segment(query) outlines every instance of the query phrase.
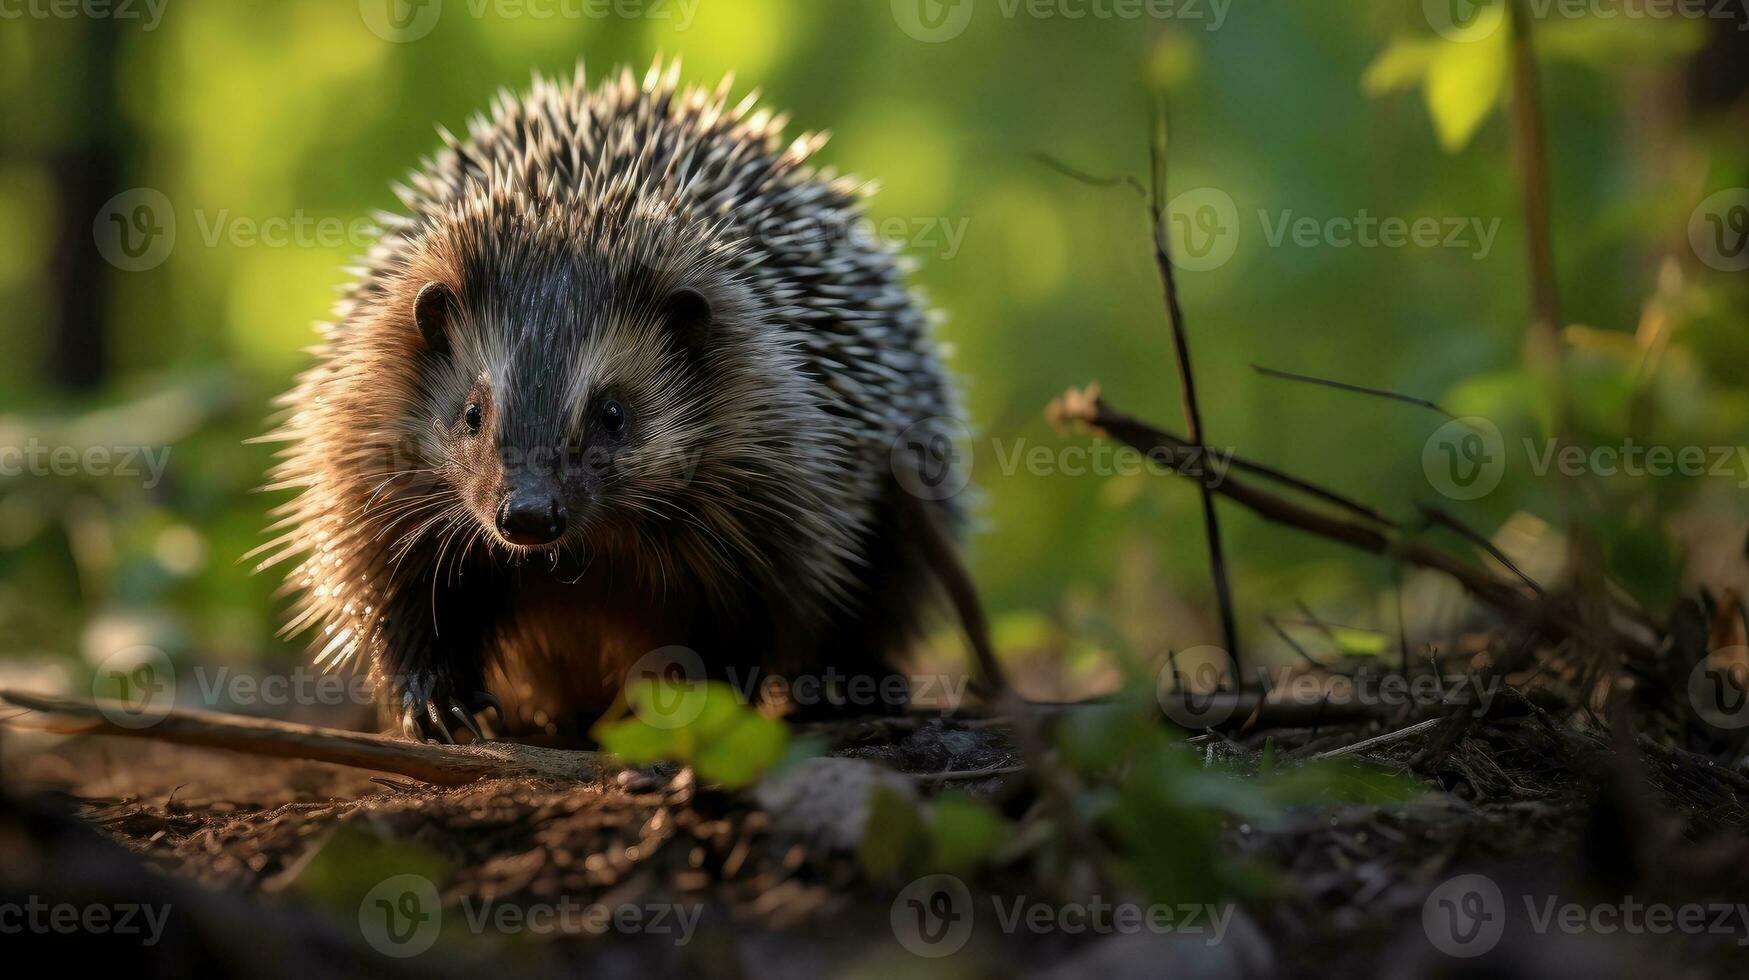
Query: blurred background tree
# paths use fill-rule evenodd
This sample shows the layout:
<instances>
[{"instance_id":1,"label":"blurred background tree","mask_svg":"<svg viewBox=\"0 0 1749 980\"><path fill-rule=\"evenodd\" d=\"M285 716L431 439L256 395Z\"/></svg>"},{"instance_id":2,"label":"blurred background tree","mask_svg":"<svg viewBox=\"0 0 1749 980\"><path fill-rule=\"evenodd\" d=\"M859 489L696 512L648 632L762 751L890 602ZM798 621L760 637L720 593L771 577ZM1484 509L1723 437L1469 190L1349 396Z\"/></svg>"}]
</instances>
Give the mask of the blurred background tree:
<instances>
[{"instance_id":1,"label":"blurred background tree","mask_svg":"<svg viewBox=\"0 0 1749 980\"><path fill-rule=\"evenodd\" d=\"M255 493L272 448L248 444L304 359L373 211L397 207L389 186L438 145L434 123L459 131L495 90L587 60L591 74L680 54L687 79L709 85L730 70L803 129L831 129L825 163L879 180L875 225L913 256L967 389L983 527L973 543L974 566L1006 649L1061 654L1095 678L1104 652L1153 658L1169 647L1216 640L1194 488L1185 482L1027 466L1028 449L1071 446L1042 423L1040 407L1066 385L1096 378L1127 409L1175 424L1178 398L1142 204L1123 187L1089 187L1039 162L1041 154L1094 175L1144 175L1150 88L1165 89L1172 108L1172 189L1192 232L1208 187L1233 205L1208 227L1231 257L1181 274L1209 439L1408 514L1415 499L1435 499L1489 530L1522 510L1555 517L1551 490L1515 448L1499 489L1472 502L1439 499L1422 465L1441 416L1255 375L1253 363L1410 393L1495 422L1512 448L1549 430L1520 358L1529 316L1526 241L1511 164L1497 4L1387 4L1264 2L1153 4L799 0L552 0L265 0L134 6L132 17L57 16L44 3L0 22L0 446L169 446L164 477L0 475L0 651L34 670L138 643L219 660L292 660L300 645L275 638L277 582L242 565L273 499ZM1702 204L1749 182L1749 18L1604 16L1624 5L1595 3L1580 17L1536 4L1554 175L1554 233L1582 442L1741 446L1749 429L1749 278L1690 231L1749 234L1749 196ZM1723 477L1589 481L1612 573L1654 609L1671 601L1698 540L1741 542L1745 469ZM1233 513L1225 516L1243 634L1259 647L1276 643L1258 616L1303 601L1332 620L1393 630L1395 569ZM1326 229L1302 245L1283 223L1367 217L1459 219L1472 229L1457 247L1343 245Z\"/></svg>"}]
</instances>

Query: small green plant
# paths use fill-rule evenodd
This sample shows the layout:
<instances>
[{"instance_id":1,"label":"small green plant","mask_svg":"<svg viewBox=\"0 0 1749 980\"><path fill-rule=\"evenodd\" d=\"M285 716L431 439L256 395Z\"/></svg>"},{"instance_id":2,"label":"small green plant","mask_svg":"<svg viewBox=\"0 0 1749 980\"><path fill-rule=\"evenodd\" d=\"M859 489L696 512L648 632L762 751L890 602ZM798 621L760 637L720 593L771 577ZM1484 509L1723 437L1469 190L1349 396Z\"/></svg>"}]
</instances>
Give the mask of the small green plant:
<instances>
[{"instance_id":1,"label":"small green plant","mask_svg":"<svg viewBox=\"0 0 1749 980\"><path fill-rule=\"evenodd\" d=\"M621 709L600 720L591 733L604 750L635 766L664 761L690 765L701 780L728 788L747 787L784 757L791 739L782 721L764 716L743 701L729 685L718 682L694 682L651 679L628 686Z\"/></svg>"}]
</instances>

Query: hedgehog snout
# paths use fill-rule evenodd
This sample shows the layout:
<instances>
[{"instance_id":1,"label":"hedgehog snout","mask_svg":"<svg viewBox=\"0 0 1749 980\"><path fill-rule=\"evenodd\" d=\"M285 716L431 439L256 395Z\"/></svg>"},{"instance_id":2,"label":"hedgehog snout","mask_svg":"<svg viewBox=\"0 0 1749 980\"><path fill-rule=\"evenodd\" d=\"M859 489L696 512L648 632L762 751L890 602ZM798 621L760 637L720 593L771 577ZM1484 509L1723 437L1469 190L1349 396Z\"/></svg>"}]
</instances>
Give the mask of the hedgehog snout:
<instances>
[{"instance_id":1,"label":"hedgehog snout","mask_svg":"<svg viewBox=\"0 0 1749 980\"><path fill-rule=\"evenodd\" d=\"M519 489L508 495L497 513L497 529L506 540L516 545L534 547L552 544L564 536L567 520L567 510L551 490Z\"/></svg>"}]
</instances>

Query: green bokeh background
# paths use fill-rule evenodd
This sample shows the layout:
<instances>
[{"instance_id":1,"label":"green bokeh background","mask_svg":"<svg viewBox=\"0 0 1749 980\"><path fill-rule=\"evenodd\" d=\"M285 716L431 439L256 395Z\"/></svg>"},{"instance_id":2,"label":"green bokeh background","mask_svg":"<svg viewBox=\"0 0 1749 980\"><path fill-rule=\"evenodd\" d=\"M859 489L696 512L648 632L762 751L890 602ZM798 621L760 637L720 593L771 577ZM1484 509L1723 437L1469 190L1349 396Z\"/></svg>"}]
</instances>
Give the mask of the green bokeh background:
<instances>
[{"instance_id":1,"label":"green bokeh background","mask_svg":"<svg viewBox=\"0 0 1749 980\"><path fill-rule=\"evenodd\" d=\"M1404 513L1434 493L1422 471L1422 445L1443 419L1417 409L1258 377L1252 363L1390 388L1489 416L1513 438L1539 434L1539 395L1518 371L1528 315L1525 249L1505 114L1491 105L1462 147L1443 148L1420 88L1369 95L1361 79L1392 44L1443 45L1418 4L1267 0L1183 6L1174 17L1032 15L997 0L977 0L958 35L931 43L903 30L904 4L834 0L709 0L643 5L644 15L533 15L551 5L446 1L432 31L414 40L389 41L366 27L371 0L168 1L156 23L25 15L0 24L0 435L143 432L173 447L167 480L149 491L126 479L16 477L0 484L0 651L32 659L100 656L130 640L220 659L295 658L298 644L273 638L275 581L240 565L272 499L254 493L272 448L242 442L262 430L272 396L287 387L362 242L235 243L230 229L280 218L347 224L397 205L389 186L437 146L434 123L459 131L497 89L586 60L591 74L679 54L686 79L712 86L727 70L804 128L832 130L822 162L880 181L872 215L928 232L908 245L968 393L983 528L972 543L973 564L1006 645L1160 653L1166 646L1215 641L1195 491L1180 480L1003 472L1002 459L1022 447L1080 445L1046 426L1041 408L1067 386L1097 379L1113 402L1181 430L1178 390L1141 200L1124 186L1089 187L1040 163L1042 153L1091 174L1146 177L1151 87L1170 98L1172 193L1213 186L1236 202L1240 229L1231 261L1180 276L1209 438ZM1556 243L1567 321L1586 326L1575 372L1587 435L1606 440L1632 430L1674 444L1742 444L1749 407L1743 276L1709 269L1688 245L1690 216L1708 194L1745 184L1743 109L1694 95L1696 70L1732 29L1704 21L1587 20L1547 24L1546 99L1551 129ZM57 378L52 338L61 325L55 264L93 246L92 215L64 197L67 161L98 150L113 156L112 193L153 187L172 202L178 235L167 261L139 273L97 264L107 355L89 386ZM1337 619L1384 626L1394 567L1225 511L1243 632L1262 646L1276 642L1258 617L1302 600ZM1643 577L1647 602L1669 602L1683 553L1667 532L1673 514L1740 511L1742 490L1729 481L1600 487L1594 508L1627 526L1609 545L1618 575ZM1269 245L1258 214L1500 219L1491 250ZM1520 509L1556 514L1542 483L1510 467L1501 489L1480 501L1445 504L1489 530ZM1646 385L1658 411L1640 414L1634 333L1654 295L1667 315L1670 350Z\"/></svg>"}]
</instances>

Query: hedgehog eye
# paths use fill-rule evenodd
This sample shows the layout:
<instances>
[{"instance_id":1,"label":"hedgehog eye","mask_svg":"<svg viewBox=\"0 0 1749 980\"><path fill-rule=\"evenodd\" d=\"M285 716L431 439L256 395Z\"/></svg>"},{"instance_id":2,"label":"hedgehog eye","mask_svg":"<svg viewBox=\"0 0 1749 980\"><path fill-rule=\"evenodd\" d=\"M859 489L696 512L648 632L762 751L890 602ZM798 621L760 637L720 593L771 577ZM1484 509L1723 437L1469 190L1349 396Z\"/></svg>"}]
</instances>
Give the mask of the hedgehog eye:
<instances>
[{"instance_id":1,"label":"hedgehog eye","mask_svg":"<svg viewBox=\"0 0 1749 980\"><path fill-rule=\"evenodd\" d=\"M600 422L604 430L611 434L617 435L623 431L626 425L626 413L622 405L617 400L610 400L603 405L600 411Z\"/></svg>"},{"instance_id":2,"label":"hedgehog eye","mask_svg":"<svg viewBox=\"0 0 1749 980\"><path fill-rule=\"evenodd\" d=\"M478 434L482 426L483 418L481 406L476 402L470 402L466 407L463 414L463 422L470 434Z\"/></svg>"}]
</instances>

